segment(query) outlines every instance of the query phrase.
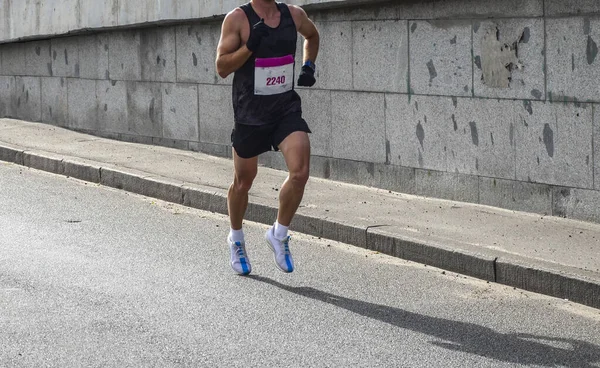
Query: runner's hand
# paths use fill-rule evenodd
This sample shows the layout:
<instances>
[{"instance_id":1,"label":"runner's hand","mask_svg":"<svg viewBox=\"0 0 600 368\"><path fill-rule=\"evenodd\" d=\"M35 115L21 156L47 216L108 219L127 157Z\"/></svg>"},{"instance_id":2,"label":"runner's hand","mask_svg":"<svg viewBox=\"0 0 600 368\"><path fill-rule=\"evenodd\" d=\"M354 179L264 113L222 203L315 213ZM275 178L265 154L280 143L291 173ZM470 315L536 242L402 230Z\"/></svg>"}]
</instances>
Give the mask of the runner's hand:
<instances>
[{"instance_id":1,"label":"runner's hand","mask_svg":"<svg viewBox=\"0 0 600 368\"><path fill-rule=\"evenodd\" d=\"M251 30L249 38L245 46L253 53L257 51L263 38L267 36L269 31L269 27L264 23L264 19L261 19L261 21L255 24Z\"/></svg>"},{"instance_id":2,"label":"runner's hand","mask_svg":"<svg viewBox=\"0 0 600 368\"><path fill-rule=\"evenodd\" d=\"M298 82L298 86L311 87L316 83L316 80L314 76L315 70L309 66L308 65L304 65L299 76Z\"/></svg>"}]
</instances>

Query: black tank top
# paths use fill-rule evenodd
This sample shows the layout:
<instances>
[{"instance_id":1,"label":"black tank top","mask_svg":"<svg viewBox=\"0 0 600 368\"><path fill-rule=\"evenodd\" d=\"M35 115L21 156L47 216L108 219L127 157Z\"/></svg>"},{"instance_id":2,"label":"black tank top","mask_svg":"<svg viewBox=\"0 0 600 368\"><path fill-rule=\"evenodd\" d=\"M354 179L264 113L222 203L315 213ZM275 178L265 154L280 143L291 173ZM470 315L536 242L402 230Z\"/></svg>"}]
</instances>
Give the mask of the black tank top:
<instances>
[{"instance_id":1,"label":"black tank top","mask_svg":"<svg viewBox=\"0 0 600 368\"><path fill-rule=\"evenodd\" d=\"M295 77L294 72L294 64L297 41L297 29L287 5L282 3L276 3L281 14L280 25L276 28L270 28L269 33L262 41L258 49L241 68L236 71L234 75L232 90L235 122L239 124L252 125L262 125L276 123L286 116L292 114L301 113L301 100L294 88ZM249 3L239 7L245 12L250 24L250 28L261 20Z\"/></svg>"}]
</instances>

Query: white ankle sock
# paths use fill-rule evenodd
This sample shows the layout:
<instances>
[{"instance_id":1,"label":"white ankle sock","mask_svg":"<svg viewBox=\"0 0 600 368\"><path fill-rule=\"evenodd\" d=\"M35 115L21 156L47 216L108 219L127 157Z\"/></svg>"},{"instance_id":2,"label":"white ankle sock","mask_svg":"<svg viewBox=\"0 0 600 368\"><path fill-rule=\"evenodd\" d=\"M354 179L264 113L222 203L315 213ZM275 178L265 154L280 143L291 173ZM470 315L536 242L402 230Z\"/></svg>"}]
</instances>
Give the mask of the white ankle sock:
<instances>
[{"instance_id":1,"label":"white ankle sock","mask_svg":"<svg viewBox=\"0 0 600 368\"><path fill-rule=\"evenodd\" d=\"M274 225L274 235L276 239L283 240L287 238L288 234L289 227L284 226L276 222Z\"/></svg>"},{"instance_id":2,"label":"white ankle sock","mask_svg":"<svg viewBox=\"0 0 600 368\"><path fill-rule=\"evenodd\" d=\"M243 229L237 230L230 229L230 237L232 242L244 242L244 234Z\"/></svg>"}]
</instances>

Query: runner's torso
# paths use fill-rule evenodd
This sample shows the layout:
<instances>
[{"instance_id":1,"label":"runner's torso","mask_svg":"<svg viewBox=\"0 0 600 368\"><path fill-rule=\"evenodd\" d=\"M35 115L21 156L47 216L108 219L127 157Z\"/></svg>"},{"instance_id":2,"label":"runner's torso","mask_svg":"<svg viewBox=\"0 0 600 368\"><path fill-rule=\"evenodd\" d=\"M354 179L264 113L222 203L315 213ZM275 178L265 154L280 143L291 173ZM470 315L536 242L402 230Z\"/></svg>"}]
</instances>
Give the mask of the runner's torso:
<instances>
[{"instance_id":1,"label":"runner's torso","mask_svg":"<svg viewBox=\"0 0 600 368\"><path fill-rule=\"evenodd\" d=\"M284 116L296 113L301 113L301 103L300 98L294 89L295 76L294 71L294 64L297 42L297 29L287 5L282 3L276 3L281 15L279 27L270 28L267 36L263 38L258 49L239 70L235 71L233 83L233 102L235 122L239 124L252 125L260 125L276 123ZM261 20L253 9L250 3L239 7L245 12L251 28Z\"/></svg>"}]
</instances>

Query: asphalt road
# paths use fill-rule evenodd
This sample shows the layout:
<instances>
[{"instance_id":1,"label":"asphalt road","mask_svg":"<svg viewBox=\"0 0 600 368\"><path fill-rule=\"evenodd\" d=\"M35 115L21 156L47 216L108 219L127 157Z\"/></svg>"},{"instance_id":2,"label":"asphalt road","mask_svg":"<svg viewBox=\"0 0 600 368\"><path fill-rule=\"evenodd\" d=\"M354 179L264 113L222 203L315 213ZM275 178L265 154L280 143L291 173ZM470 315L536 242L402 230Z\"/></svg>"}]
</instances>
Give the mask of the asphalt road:
<instances>
[{"instance_id":1,"label":"asphalt road","mask_svg":"<svg viewBox=\"0 0 600 368\"><path fill-rule=\"evenodd\" d=\"M267 227L252 223L246 224L248 251L254 268L252 277L235 276L229 267L226 235L229 227L226 217L0 162L0 366L5 367L469 367L561 366L576 367L600 367L600 311L565 301L497 285L321 239L294 233L291 244L297 270L289 276L277 270L262 236Z\"/></svg>"}]
</instances>

